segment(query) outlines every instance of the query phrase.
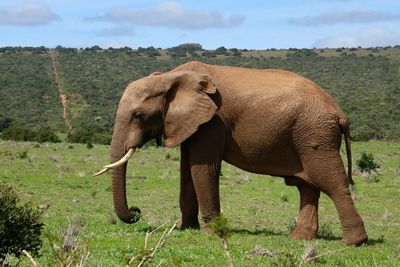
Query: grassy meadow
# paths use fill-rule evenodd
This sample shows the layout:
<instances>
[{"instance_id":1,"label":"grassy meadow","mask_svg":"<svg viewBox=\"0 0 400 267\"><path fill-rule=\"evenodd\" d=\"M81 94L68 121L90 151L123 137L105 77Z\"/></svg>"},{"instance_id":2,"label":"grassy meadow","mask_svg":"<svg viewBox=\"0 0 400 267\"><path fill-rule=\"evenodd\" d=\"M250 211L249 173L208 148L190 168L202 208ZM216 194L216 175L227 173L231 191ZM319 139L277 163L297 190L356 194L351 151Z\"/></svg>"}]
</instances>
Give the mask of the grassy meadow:
<instances>
[{"instance_id":1,"label":"grassy meadow","mask_svg":"<svg viewBox=\"0 0 400 267\"><path fill-rule=\"evenodd\" d=\"M43 210L44 229L41 256L34 258L42 266L52 266L75 259L74 266L85 261L85 266L126 266L133 256L137 257L131 261L132 266L140 265L142 255L149 255L156 246L165 230L169 230L180 217L178 200L179 194L179 149L171 149L151 147L139 150L130 161L127 177L128 204L140 207L143 217L134 225L124 224L116 218L113 209L110 175L91 177L92 173L108 162L108 146L96 145L90 150L84 145L62 143L56 144L0 141L0 181L14 185L22 199L33 202ZM293 266L308 265L301 260L306 247L312 245L316 248L319 264L325 266L400 266L400 144L380 141L353 142L353 166L363 151L373 154L375 159L381 166L377 174L365 176L354 168L354 178L357 186L356 205L365 222L370 241L359 247L346 247L341 242L341 230L337 214L332 202L325 194L321 195L319 211L320 227L320 238L313 241L292 240L288 235L294 226L299 206L299 196L296 187L286 187L282 179L248 173L224 163L220 182L222 207L224 216L228 221L229 231L225 246L222 238L199 231L174 231L165 236L163 244L157 249L152 258L148 258L143 264L147 266L225 266L231 263L235 266ZM62 253L63 237L71 226L76 228L74 252ZM23 257L19 263L17 259L9 259L13 265L30 266L27 258ZM166 224L152 233L147 234L165 223Z\"/></svg>"}]
</instances>

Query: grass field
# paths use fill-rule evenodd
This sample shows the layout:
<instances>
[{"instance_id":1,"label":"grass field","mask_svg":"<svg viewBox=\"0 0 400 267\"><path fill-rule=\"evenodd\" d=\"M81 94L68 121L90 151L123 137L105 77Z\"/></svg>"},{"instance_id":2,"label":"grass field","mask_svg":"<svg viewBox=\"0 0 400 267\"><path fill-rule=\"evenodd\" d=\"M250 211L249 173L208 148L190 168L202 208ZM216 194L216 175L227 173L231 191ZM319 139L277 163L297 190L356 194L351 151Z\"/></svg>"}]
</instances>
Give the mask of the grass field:
<instances>
[{"instance_id":1,"label":"grass field","mask_svg":"<svg viewBox=\"0 0 400 267\"><path fill-rule=\"evenodd\" d=\"M142 219L134 225L125 224L116 219L113 210L110 176L91 177L92 173L108 162L108 146L95 145L93 149L87 149L86 145L21 143L0 141L0 181L5 181L15 186L21 198L32 201L44 209L43 220L45 227L41 256L34 259L42 266L55 266L58 257L65 261L68 256L79 259L87 257L86 266L125 266L133 256L137 256L132 265L137 266L141 260L141 256L150 254L150 249L155 247L164 231L171 228L180 215L178 202L179 188L179 150L152 147L138 151L130 161L127 181L128 203L142 208ZM301 260L306 247L311 244L317 249L319 264L326 266L400 266L400 143L374 142L353 143L353 160L358 160L363 150L372 154L381 166L377 175L363 176L355 169L355 181L357 185L356 205L365 222L370 241L360 247L346 247L340 242L341 230L337 214L331 201L326 195L321 195L319 213L321 238L310 242L291 240L288 235L294 225L294 220L298 213L299 197L296 187L286 187L282 179L247 173L227 164L223 165L221 181L221 200L224 217L228 220L230 230L227 239L227 250L222 239L200 231L181 231L173 230L151 259L145 262L145 266L226 266L231 261L234 266L291 266L308 265ZM63 254L60 247L68 224L82 229L74 243L79 243L75 253ZM143 249L147 233L165 223L164 227L147 236L147 250ZM29 266L29 261L24 257L18 266ZM264 248L276 256L261 255ZM13 265L18 263L17 259L11 259Z\"/></svg>"}]
</instances>

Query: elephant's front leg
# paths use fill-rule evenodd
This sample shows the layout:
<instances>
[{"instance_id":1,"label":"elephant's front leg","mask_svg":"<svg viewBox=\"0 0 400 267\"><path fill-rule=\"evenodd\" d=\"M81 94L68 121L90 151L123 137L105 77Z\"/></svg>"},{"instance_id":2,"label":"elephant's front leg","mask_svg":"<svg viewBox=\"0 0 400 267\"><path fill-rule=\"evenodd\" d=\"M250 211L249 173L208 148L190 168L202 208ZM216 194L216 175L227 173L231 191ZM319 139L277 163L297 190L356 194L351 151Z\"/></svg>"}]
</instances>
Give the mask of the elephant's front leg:
<instances>
[{"instance_id":1,"label":"elephant's front leg","mask_svg":"<svg viewBox=\"0 0 400 267\"><path fill-rule=\"evenodd\" d=\"M223 132L220 127L220 123L216 117L213 120L206 124L201 126L197 132L188 139L185 143L187 146L189 156L191 175L201 213L202 218L206 226L205 231L211 231L207 226L207 224L220 215L219 181L219 178L225 142Z\"/></svg>"},{"instance_id":2,"label":"elephant's front leg","mask_svg":"<svg viewBox=\"0 0 400 267\"><path fill-rule=\"evenodd\" d=\"M212 220L220 215L219 183L220 163L213 163L211 164L192 164L191 169L194 185L196 192L197 197L200 207L201 215L204 222L206 224L210 223Z\"/></svg>"},{"instance_id":3,"label":"elephant's front leg","mask_svg":"<svg viewBox=\"0 0 400 267\"><path fill-rule=\"evenodd\" d=\"M181 146L181 151L180 174L180 200L179 200L182 217L180 224L177 228L183 229L192 228L196 229L200 228L198 220L198 204L197 197L194 186L192 178L187 145L186 146L184 142Z\"/></svg>"}]
</instances>

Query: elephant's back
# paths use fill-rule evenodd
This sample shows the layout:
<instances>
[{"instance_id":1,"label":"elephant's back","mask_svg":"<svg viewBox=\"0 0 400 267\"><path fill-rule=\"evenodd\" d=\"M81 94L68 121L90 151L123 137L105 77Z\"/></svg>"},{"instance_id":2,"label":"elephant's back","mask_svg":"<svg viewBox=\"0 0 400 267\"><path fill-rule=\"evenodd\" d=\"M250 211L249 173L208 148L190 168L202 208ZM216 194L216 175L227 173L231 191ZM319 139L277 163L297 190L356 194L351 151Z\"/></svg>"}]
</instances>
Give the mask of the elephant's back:
<instances>
[{"instance_id":1,"label":"elephant's back","mask_svg":"<svg viewBox=\"0 0 400 267\"><path fill-rule=\"evenodd\" d=\"M257 108L264 105L268 113L269 105L279 109L283 109L289 112L294 111L299 112L301 107L305 109L314 110L318 112L336 113L341 120L346 120L343 112L331 96L327 92L314 82L302 76L290 71L275 69L254 69L226 66L211 65L196 61L191 61L180 66L175 70L190 70L209 75L211 79L221 94L225 106L235 106L235 111L241 110L246 111L252 110L252 107Z\"/></svg>"},{"instance_id":2,"label":"elephant's back","mask_svg":"<svg viewBox=\"0 0 400 267\"><path fill-rule=\"evenodd\" d=\"M295 94L298 89L314 88L316 84L309 80L293 72L276 69L253 69L227 66L211 65L196 61L191 61L180 66L173 70L192 70L210 76L211 80L217 85L222 92L228 91L229 94L234 94L240 96L253 95L266 95L273 96L288 93Z\"/></svg>"}]
</instances>

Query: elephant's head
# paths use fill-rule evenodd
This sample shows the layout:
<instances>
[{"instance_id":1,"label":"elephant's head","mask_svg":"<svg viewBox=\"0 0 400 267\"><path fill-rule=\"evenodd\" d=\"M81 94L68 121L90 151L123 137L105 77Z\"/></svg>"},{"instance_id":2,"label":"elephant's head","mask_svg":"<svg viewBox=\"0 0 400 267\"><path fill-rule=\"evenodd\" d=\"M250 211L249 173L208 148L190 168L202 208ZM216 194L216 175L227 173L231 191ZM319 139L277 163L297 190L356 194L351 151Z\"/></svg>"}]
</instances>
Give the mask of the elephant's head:
<instances>
[{"instance_id":1,"label":"elephant's head","mask_svg":"<svg viewBox=\"0 0 400 267\"><path fill-rule=\"evenodd\" d=\"M106 166L97 175L110 169L112 177L113 197L115 210L119 218L126 223L134 223L140 218L140 210L134 206L128 209L126 197L126 171L128 158L148 140L153 139L162 134L167 147L173 147L181 143L195 132L200 124L207 122L212 118L218 108L209 95L215 94L216 90L207 76L191 71L173 71L165 73L156 73L131 83L125 91L120 101L116 116L110 152L112 164Z\"/></svg>"}]
</instances>

